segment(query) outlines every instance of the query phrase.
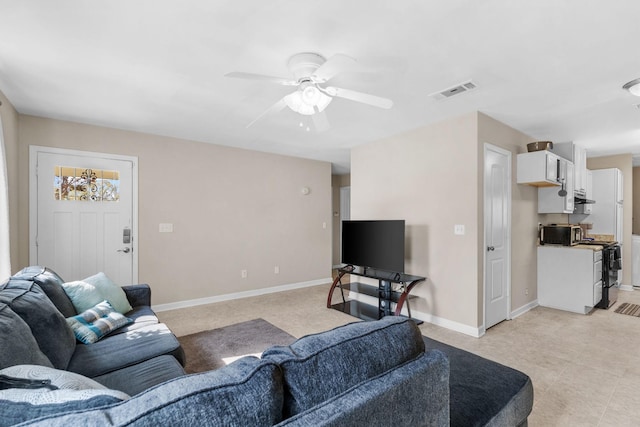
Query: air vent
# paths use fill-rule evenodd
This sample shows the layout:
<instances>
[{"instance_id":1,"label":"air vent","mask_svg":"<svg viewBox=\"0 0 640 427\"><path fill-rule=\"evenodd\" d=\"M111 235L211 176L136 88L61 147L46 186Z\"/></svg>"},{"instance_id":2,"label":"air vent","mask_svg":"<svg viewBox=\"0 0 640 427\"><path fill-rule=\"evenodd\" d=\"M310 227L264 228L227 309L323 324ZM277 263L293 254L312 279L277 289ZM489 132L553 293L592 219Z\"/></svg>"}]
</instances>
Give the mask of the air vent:
<instances>
[{"instance_id":1,"label":"air vent","mask_svg":"<svg viewBox=\"0 0 640 427\"><path fill-rule=\"evenodd\" d=\"M467 81L454 86L441 91L439 91L429 95L429 96L439 100L452 97L452 96L460 94L477 88L477 85L471 81Z\"/></svg>"}]
</instances>

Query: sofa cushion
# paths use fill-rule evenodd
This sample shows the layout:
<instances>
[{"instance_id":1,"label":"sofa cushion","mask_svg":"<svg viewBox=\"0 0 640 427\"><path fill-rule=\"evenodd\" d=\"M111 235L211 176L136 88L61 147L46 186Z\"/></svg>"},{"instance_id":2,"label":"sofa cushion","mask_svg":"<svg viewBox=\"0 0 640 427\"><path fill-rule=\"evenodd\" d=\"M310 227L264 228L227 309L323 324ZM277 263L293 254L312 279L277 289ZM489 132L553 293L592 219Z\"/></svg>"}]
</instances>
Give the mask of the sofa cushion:
<instances>
[{"instance_id":1,"label":"sofa cushion","mask_svg":"<svg viewBox=\"0 0 640 427\"><path fill-rule=\"evenodd\" d=\"M179 362L184 363L184 354L179 342L166 325L162 324L155 324L136 329L128 332L109 336L91 345L77 345L75 351L67 369L91 378L124 368L161 355L173 355Z\"/></svg>"},{"instance_id":2,"label":"sofa cushion","mask_svg":"<svg viewBox=\"0 0 640 427\"><path fill-rule=\"evenodd\" d=\"M173 356L163 355L144 361L140 363L99 376L92 378L96 381L111 389L120 390L132 396L144 391L154 386L169 380L186 375L182 366Z\"/></svg>"},{"instance_id":3,"label":"sofa cushion","mask_svg":"<svg viewBox=\"0 0 640 427\"><path fill-rule=\"evenodd\" d=\"M66 319L67 323L72 329L77 340L85 344L91 344L96 342L111 332L131 322L131 320L115 310L108 301L105 300L80 314Z\"/></svg>"},{"instance_id":4,"label":"sofa cushion","mask_svg":"<svg viewBox=\"0 0 640 427\"><path fill-rule=\"evenodd\" d=\"M424 343L420 332L413 320L393 316L389 316L378 321L353 323L322 333L303 337L288 346L273 347L265 351L262 356L264 360L272 360L282 366L285 382L285 397L284 416L288 417L304 411L362 382L370 379L412 359L424 352ZM340 381L326 381L336 375L340 375ZM383 343L384 351L379 352L373 351Z\"/></svg>"},{"instance_id":5,"label":"sofa cushion","mask_svg":"<svg viewBox=\"0 0 640 427\"><path fill-rule=\"evenodd\" d=\"M108 389L102 385L88 378L68 372L41 366L27 365L20 365L0 370L0 375L31 380L50 380L51 384L57 387L57 391L45 388L33 389L12 388L0 390L0 405L3 415L0 419L0 426L10 425L43 416L53 414L65 413L72 410L96 407L119 402L128 398L128 395L120 391Z\"/></svg>"},{"instance_id":6,"label":"sofa cushion","mask_svg":"<svg viewBox=\"0 0 640 427\"><path fill-rule=\"evenodd\" d=\"M474 354L423 336L427 349L437 349L446 354L450 363L450 402L451 426L519 426L526 420L533 407L533 389L531 380L528 376L521 372Z\"/></svg>"},{"instance_id":7,"label":"sofa cushion","mask_svg":"<svg viewBox=\"0 0 640 427\"><path fill-rule=\"evenodd\" d=\"M112 396L103 395L84 400L76 400L60 403L36 405L25 402L13 402L0 400L0 407L2 407L2 417L0 417L0 427L10 426L48 416L59 414L64 414L75 411L101 407L122 401Z\"/></svg>"},{"instance_id":8,"label":"sofa cushion","mask_svg":"<svg viewBox=\"0 0 640 427\"><path fill-rule=\"evenodd\" d=\"M64 317L69 317L77 314L73 305L62 287L64 281L59 275L49 268L38 266L28 266L17 273L11 278L15 279L31 281L35 283L46 293L49 298L58 309L62 313Z\"/></svg>"},{"instance_id":9,"label":"sofa cushion","mask_svg":"<svg viewBox=\"0 0 640 427\"><path fill-rule=\"evenodd\" d=\"M53 367L49 359L41 351L26 322L5 304L0 302L0 341L2 345L0 352L0 369L15 365L26 364L34 364Z\"/></svg>"},{"instance_id":10,"label":"sofa cushion","mask_svg":"<svg viewBox=\"0 0 640 427\"><path fill-rule=\"evenodd\" d=\"M446 356L440 351L432 350L353 387L309 409L283 421L277 427L310 427L320 425L327 427L344 427L431 426L449 426L449 365ZM324 380L340 381L337 374ZM384 351L384 346L378 346L371 351Z\"/></svg>"},{"instance_id":11,"label":"sofa cushion","mask_svg":"<svg viewBox=\"0 0 640 427\"><path fill-rule=\"evenodd\" d=\"M0 290L0 301L6 304L27 323L41 350L51 362L55 368L66 369L76 346L76 340L73 332L67 324L65 318L39 286L31 281L12 279Z\"/></svg>"},{"instance_id":12,"label":"sofa cushion","mask_svg":"<svg viewBox=\"0 0 640 427\"><path fill-rule=\"evenodd\" d=\"M164 383L143 392L123 402L103 408L84 411L58 416L43 418L29 425L41 425L46 427L85 425L97 425L157 426L164 425L191 427L203 425L220 426L270 426L278 423L282 418L282 375L278 366L272 362L265 361L252 357L245 357L221 369L182 377Z\"/></svg>"},{"instance_id":13,"label":"sofa cushion","mask_svg":"<svg viewBox=\"0 0 640 427\"><path fill-rule=\"evenodd\" d=\"M131 331L147 326L156 324L160 323L155 313L150 307L146 306L135 306L133 310L127 313L125 317L130 318L132 322L112 332L111 335L118 334Z\"/></svg>"}]
</instances>

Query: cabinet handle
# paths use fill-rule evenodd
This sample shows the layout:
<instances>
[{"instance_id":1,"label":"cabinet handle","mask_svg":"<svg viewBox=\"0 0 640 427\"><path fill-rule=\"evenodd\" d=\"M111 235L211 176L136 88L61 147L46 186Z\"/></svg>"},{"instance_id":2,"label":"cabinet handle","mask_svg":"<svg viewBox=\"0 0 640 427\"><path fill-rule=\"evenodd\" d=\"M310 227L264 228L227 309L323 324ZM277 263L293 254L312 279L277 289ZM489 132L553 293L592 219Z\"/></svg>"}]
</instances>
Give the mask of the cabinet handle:
<instances>
[{"instance_id":1,"label":"cabinet handle","mask_svg":"<svg viewBox=\"0 0 640 427\"><path fill-rule=\"evenodd\" d=\"M489 251L494 251L495 249L495 247L493 246L488 246L487 249Z\"/></svg>"}]
</instances>

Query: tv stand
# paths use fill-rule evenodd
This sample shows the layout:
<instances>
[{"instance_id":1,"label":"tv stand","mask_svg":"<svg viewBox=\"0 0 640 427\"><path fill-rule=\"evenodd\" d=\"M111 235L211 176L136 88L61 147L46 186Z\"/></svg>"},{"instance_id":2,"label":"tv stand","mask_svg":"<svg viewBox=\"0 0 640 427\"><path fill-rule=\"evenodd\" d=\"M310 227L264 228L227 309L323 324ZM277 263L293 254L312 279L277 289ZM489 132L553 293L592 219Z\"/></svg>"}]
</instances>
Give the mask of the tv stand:
<instances>
[{"instance_id":1,"label":"tv stand","mask_svg":"<svg viewBox=\"0 0 640 427\"><path fill-rule=\"evenodd\" d=\"M413 297L409 295L412 289L419 283L427 279L424 277L392 272L365 267L348 265L339 269L330 289L327 300L327 308L332 308L365 320L377 320L389 315L399 316L405 303L407 304L408 317L411 318L409 299ZM371 296L378 299L378 308L358 301L345 299L344 288L351 291ZM342 279L346 274L374 279L378 280L378 287L358 282L342 283ZM332 299L336 287L340 288L342 302L332 304ZM393 284L398 284L400 288L394 289ZM395 310L392 310L392 303L395 303Z\"/></svg>"}]
</instances>

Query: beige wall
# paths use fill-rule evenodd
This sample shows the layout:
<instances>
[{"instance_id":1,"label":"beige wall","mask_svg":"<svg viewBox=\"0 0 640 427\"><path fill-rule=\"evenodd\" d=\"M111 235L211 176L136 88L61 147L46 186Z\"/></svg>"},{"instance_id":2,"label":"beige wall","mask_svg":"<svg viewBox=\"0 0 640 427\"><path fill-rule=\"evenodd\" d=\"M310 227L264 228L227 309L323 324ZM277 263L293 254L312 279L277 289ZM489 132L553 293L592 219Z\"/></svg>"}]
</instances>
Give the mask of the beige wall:
<instances>
[{"instance_id":1,"label":"beige wall","mask_svg":"<svg viewBox=\"0 0 640 427\"><path fill-rule=\"evenodd\" d=\"M332 175L332 209L333 221L332 228L333 226L332 249L332 264L335 266L340 264L340 219L341 215L340 194L340 188L350 186L350 175Z\"/></svg>"},{"instance_id":2,"label":"beige wall","mask_svg":"<svg viewBox=\"0 0 640 427\"><path fill-rule=\"evenodd\" d=\"M483 157L484 143L489 143L513 152L512 261L512 284L511 307L514 311L536 299L535 231L537 222L535 189L515 184L515 153L522 152L526 143L532 139L480 113L473 113L425 127L380 141L352 149L351 192L351 211L353 219L405 219L408 238L405 269L408 273L427 276L429 280L418 285L413 293L420 298L412 303L412 309L478 329L483 323L483 267L484 252L483 221ZM466 234L458 237L453 234L454 224L465 224Z\"/></svg>"},{"instance_id":3,"label":"beige wall","mask_svg":"<svg viewBox=\"0 0 640 427\"><path fill-rule=\"evenodd\" d=\"M633 164L632 154L623 154L614 156L592 157L587 159L587 169L593 169L617 168L622 171L623 179L623 190L624 194L623 199L623 244L622 250L623 264L623 270L622 285L632 285L631 281L632 277L632 235L633 213Z\"/></svg>"},{"instance_id":4,"label":"beige wall","mask_svg":"<svg viewBox=\"0 0 640 427\"><path fill-rule=\"evenodd\" d=\"M21 115L19 119L20 145L20 184L19 215L28 218L28 151L30 145L36 145L136 156L139 160L139 280L152 285L154 305L329 278L331 274L331 165L327 163L113 129ZM25 243L20 252L20 265L28 265L28 223L20 226L20 240ZM158 233L159 223L174 223L174 233ZM248 270L248 278L242 280L239 272L243 269ZM302 195L302 187L310 187L310 195ZM276 264L280 269L280 274L273 274Z\"/></svg>"},{"instance_id":5,"label":"beige wall","mask_svg":"<svg viewBox=\"0 0 640 427\"><path fill-rule=\"evenodd\" d=\"M537 205L537 188L527 185L517 185L517 154L526 152L526 144L535 140L534 139L486 115L479 113L478 126L478 138L480 151L484 142L498 146L512 153L512 181L511 250L511 310L514 311L537 300L537 226L538 222ZM480 197L478 209L479 215L478 226L481 231L484 223L482 204ZM479 260L483 259L484 248L482 240L478 249ZM481 171L483 158L481 150L478 156ZM479 286L479 299L482 304L482 287ZM483 175L479 174L478 183L483 185ZM478 283L482 284L482 276L478 277ZM482 187L479 187L478 193L482 194Z\"/></svg>"},{"instance_id":6,"label":"beige wall","mask_svg":"<svg viewBox=\"0 0 640 427\"><path fill-rule=\"evenodd\" d=\"M20 217L18 210L18 201L19 187L18 182L19 160L18 125L18 114L12 105L2 92L0 92L0 115L2 122L7 171L9 208L10 234L10 254L12 270L15 270L15 266L19 264L19 252L21 244L19 237L19 224L24 219Z\"/></svg>"}]
</instances>

